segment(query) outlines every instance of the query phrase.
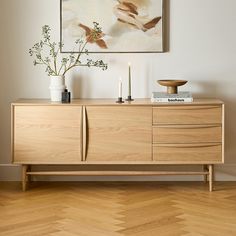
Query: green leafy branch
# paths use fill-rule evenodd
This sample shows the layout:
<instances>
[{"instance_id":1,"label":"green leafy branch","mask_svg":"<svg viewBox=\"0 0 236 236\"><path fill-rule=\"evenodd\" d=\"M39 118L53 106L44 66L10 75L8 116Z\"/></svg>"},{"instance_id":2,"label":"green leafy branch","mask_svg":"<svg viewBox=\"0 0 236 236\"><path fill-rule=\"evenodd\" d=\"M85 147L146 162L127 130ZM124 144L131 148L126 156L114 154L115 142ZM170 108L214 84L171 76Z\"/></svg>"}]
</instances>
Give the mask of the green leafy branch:
<instances>
[{"instance_id":1,"label":"green leafy branch","mask_svg":"<svg viewBox=\"0 0 236 236\"><path fill-rule=\"evenodd\" d=\"M51 29L48 25L42 26L42 40L34 45L29 51L30 56L34 57L33 65L42 65L46 67L45 71L49 76L53 75L55 76L60 75L64 75L70 70L75 67L79 66L96 67L102 68L102 70L106 70L108 65L101 60L95 61L91 59L87 59L87 63L82 63L80 59L82 54L88 55L88 50L86 49L86 45L91 42L96 41L100 37L102 32L101 28L97 22L94 22L94 27L91 31L91 33L87 36L85 40L83 39L79 39L75 41L75 44L78 48L78 52L73 52L66 56L61 56L60 52L64 45L62 42L56 43L51 41ZM59 55L62 57L59 59Z\"/></svg>"}]
</instances>

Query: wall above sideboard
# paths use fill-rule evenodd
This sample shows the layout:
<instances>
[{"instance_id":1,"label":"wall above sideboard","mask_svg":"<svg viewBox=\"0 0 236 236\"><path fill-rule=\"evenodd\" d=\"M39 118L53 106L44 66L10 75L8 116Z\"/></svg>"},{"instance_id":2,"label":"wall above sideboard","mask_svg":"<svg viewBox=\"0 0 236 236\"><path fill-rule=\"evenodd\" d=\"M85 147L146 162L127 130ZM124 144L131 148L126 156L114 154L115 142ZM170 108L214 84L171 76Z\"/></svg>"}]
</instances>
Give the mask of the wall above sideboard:
<instances>
[{"instance_id":1,"label":"wall above sideboard","mask_svg":"<svg viewBox=\"0 0 236 236\"><path fill-rule=\"evenodd\" d=\"M180 77L190 81L180 89L191 91L195 97L216 97L222 99L226 104L226 164L216 176L222 180L232 178L236 179L236 170L231 168L233 163L236 167L236 146L234 142L236 138L236 128L233 124L236 118L236 94L235 90L236 82L236 34L235 29L236 16L234 10L236 6L236 0L210 0L206 1L192 0L169 0L169 43L169 49L166 53L148 54L112 54L94 55L94 58L100 58L108 62L110 68L106 71L95 69L79 68L69 75L67 83L74 97L89 98L117 98L118 81L120 75L123 79L125 97L127 92L128 62L132 63L133 91L133 97L150 97L152 91L162 91L166 88L158 87L156 80L166 77ZM60 0L23 0L19 1L11 0L1 0L0 17L0 53L0 69L1 73L0 92L0 112L1 116L0 129L0 164L7 164L11 162L10 145L10 102L18 98L30 98L34 97L41 98L49 98L49 80L42 68L33 66L28 51L33 42L37 41L40 36L42 26L48 24L52 27L55 39L59 41L60 25ZM7 167L1 166L0 178L6 176L17 178L19 174L17 167L6 171Z\"/></svg>"}]
</instances>

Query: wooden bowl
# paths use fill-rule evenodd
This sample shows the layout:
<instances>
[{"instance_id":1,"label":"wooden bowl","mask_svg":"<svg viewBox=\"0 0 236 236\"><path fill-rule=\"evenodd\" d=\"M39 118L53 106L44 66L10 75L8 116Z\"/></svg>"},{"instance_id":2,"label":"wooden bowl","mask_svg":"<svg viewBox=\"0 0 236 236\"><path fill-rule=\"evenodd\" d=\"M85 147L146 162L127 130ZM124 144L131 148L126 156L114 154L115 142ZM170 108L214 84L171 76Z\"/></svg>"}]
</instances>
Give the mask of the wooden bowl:
<instances>
[{"instance_id":1,"label":"wooden bowl","mask_svg":"<svg viewBox=\"0 0 236 236\"><path fill-rule=\"evenodd\" d=\"M177 94L178 92L178 86L181 86L187 83L189 81L183 80L159 80L157 81L160 85L168 87L167 88L167 93L170 94Z\"/></svg>"}]
</instances>

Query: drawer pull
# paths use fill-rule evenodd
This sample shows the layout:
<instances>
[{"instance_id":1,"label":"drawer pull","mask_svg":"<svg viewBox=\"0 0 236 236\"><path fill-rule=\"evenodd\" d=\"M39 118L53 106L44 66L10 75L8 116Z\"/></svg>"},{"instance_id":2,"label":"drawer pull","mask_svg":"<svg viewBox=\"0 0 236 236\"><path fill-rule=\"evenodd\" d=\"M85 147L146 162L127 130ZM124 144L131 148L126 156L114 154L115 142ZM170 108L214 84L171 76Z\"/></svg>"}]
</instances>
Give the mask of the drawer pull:
<instances>
[{"instance_id":1,"label":"drawer pull","mask_svg":"<svg viewBox=\"0 0 236 236\"><path fill-rule=\"evenodd\" d=\"M199 143L201 144L155 144L154 147L162 147L177 148L194 148L209 147L218 146L222 144L220 143L209 143L205 144Z\"/></svg>"},{"instance_id":2,"label":"drawer pull","mask_svg":"<svg viewBox=\"0 0 236 236\"><path fill-rule=\"evenodd\" d=\"M82 147L83 152L83 156L82 160L85 161L86 161L87 151L87 115L86 108L87 107L83 106L83 138L82 136L83 142L83 149Z\"/></svg>"},{"instance_id":3,"label":"drawer pull","mask_svg":"<svg viewBox=\"0 0 236 236\"><path fill-rule=\"evenodd\" d=\"M221 125L219 124L215 124L217 125L157 125L152 127L164 128L179 129L195 129L204 128L208 128L221 127Z\"/></svg>"},{"instance_id":4,"label":"drawer pull","mask_svg":"<svg viewBox=\"0 0 236 236\"><path fill-rule=\"evenodd\" d=\"M80 122L80 149L81 161L83 161L83 107L81 107L81 111Z\"/></svg>"},{"instance_id":5,"label":"drawer pull","mask_svg":"<svg viewBox=\"0 0 236 236\"><path fill-rule=\"evenodd\" d=\"M164 107L160 106L157 108L154 107L153 109L159 109L174 110L199 110L208 109L212 109L219 108L219 106L162 106Z\"/></svg>"}]
</instances>

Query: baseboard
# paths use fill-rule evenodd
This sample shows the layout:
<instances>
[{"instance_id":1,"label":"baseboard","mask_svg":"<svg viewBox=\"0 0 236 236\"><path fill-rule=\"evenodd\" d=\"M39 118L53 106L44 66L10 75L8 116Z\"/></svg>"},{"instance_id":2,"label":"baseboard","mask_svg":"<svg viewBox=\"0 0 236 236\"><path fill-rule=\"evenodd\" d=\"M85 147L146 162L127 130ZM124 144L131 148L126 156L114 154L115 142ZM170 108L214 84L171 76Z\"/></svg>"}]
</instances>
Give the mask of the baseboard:
<instances>
[{"instance_id":1,"label":"baseboard","mask_svg":"<svg viewBox=\"0 0 236 236\"><path fill-rule=\"evenodd\" d=\"M0 164L0 181L19 181L21 178L21 167L19 165L7 164Z\"/></svg>"},{"instance_id":2,"label":"baseboard","mask_svg":"<svg viewBox=\"0 0 236 236\"><path fill-rule=\"evenodd\" d=\"M130 177L124 176L113 176L109 177L105 176L97 176L99 177L91 176L43 176L41 177L34 177L34 180L39 181L198 181L202 180L202 176L152 176L154 177L148 176L140 176L136 177L128 176ZM5 164L0 164L0 181L21 181L21 168L19 165ZM231 163L233 164L216 165L215 169L216 181L236 181L236 163Z\"/></svg>"}]
</instances>

